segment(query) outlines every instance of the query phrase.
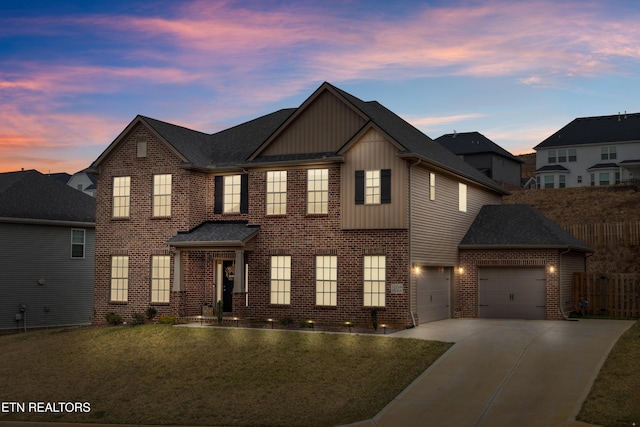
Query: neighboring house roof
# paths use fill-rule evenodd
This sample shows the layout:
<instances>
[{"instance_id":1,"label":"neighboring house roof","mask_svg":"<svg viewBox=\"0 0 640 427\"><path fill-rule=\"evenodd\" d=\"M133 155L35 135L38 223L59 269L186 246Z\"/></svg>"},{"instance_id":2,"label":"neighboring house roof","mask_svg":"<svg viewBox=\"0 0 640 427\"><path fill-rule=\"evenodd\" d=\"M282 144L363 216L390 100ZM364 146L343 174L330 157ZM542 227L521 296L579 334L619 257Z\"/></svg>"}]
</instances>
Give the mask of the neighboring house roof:
<instances>
[{"instance_id":1,"label":"neighboring house roof","mask_svg":"<svg viewBox=\"0 0 640 427\"><path fill-rule=\"evenodd\" d=\"M489 249L508 248L549 248L570 249L585 252L594 252L588 246L571 235L531 206L524 204L509 204L505 205L484 205L459 245L459 249L474 249L485 248Z\"/></svg>"},{"instance_id":2,"label":"neighboring house roof","mask_svg":"<svg viewBox=\"0 0 640 427\"><path fill-rule=\"evenodd\" d=\"M70 174L62 172L63 173L51 173L46 175L57 180L63 183L63 184L67 184L71 176Z\"/></svg>"},{"instance_id":3,"label":"neighboring house roof","mask_svg":"<svg viewBox=\"0 0 640 427\"><path fill-rule=\"evenodd\" d=\"M35 170L0 173L0 218L10 219L95 223L96 200L92 197L76 190Z\"/></svg>"},{"instance_id":4,"label":"neighboring house roof","mask_svg":"<svg viewBox=\"0 0 640 427\"><path fill-rule=\"evenodd\" d=\"M587 170L604 169L613 169L618 168L618 165L615 163L599 163L587 168Z\"/></svg>"},{"instance_id":5,"label":"neighboring house roof","mask_svg":"<svg viewBox=\"0 0 640 427\"><path fill-rule=\"evenodd\" d=\"M640 141L640 113L629 114L625 113L616 115L592 117L577 118L543 141L533 149L536 149L588 144L607 143L611 143L629 141Z\"/></svg>"},{"instance_id":6,"label":"neighboring house roof","mask_svg":"<svg viewBox=\"0 0 640 427\"><path fill-rule=\"evenodd\" d=\"M245 222L206 222L187 232L180 232L175 236L168 240L168 245L179 247L192 246L243 246L250 240L257 235L260 228L259 226L250 226Z\"/></svg>"},{"instance_id":7,"label":"neighboring house roof","mask_svg":"<svg viewBox=\"0 0 640 427\"><path fill-rule=\"evenodd\" d=\"M540 172L559 171L564 171L569 172L569 170L565 167L561 165L546 165L536 170L535 172Z\"/></svg>"},{"instance_id":8,"label":"neighboring house roof","mask_svg":"<svg viewBox=\"0 0 640 427\"><path fill-rule=\"evenodd\" d=\"M491 153L499 155L519 163L525 163L477 131L471 132L445 134L435 139L435 141L442 145L456 155L465 155L487 153Z\"/></svg>"}]
</instances>

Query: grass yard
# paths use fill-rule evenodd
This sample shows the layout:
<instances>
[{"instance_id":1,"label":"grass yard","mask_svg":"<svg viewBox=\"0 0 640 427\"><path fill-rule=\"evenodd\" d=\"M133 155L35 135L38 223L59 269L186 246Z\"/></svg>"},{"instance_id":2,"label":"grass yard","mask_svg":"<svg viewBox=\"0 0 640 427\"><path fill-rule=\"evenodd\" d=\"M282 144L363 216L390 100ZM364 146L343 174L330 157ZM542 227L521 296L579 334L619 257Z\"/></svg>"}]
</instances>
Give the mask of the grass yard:
<instances>
[{"instance_id":1,"label":"grass yard","mask_svg":"<svg viewBox=\"0 0 640 427\"><path fill-rule=\"evenodd\" d=\"M90 328L67 330L52 330L0 336L0 376L4 385L0 388L0 402L89 402L90 413L0 413L0 421L14 420L148 424L214 425L327 426L354 422L372 417L451 346L445 343L377 336L224 328L184 328L165 325L148 325L133 327Z\"/></svg>"},{"instance_id":2,"label":"grass yard","mask_svg":"<svg viewBox=\"0 0 640 427\"><path fill-rule=\"evenodd\" d=\"M640 322L636 322L631 328L622 335L610 353L597 378L577 418L582 421L608 427L625 427L635 425L640 425Z\"/></svg>"}]
</instances>

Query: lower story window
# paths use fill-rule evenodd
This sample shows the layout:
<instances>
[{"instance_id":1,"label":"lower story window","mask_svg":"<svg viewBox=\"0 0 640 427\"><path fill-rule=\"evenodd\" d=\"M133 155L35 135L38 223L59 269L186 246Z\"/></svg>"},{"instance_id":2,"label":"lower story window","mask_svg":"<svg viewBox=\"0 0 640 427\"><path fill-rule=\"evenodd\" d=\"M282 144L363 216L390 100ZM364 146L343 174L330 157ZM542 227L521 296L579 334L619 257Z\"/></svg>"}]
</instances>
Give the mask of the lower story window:
<instances>
[{"instance_id":1,"label":"lower story window","mask_svg":"<svg viewBox=\"0 0 640 427\"><path fill-rule=\"evenodd\" d=\"M111 261L111 293L110 297L111 301L123 302L127 302L128 298L128 268L129 256L112 256Z\"/></svg>"},{"instance_id":2,"label":"lower story window","mask_svg":"<svg viewBox=\"0 0 640 427\"><path fill-rule=\"evenodd\" d=\"M544 177L544 188L554 188L554 176L552 175L548 175Z\"/></svg>"},{"instance_id":3,"label":"lower story window","mask_svg":"<svg viewBox=\"0 0 640 427\"><path fill-rule=\"evenodd\" d=\"M383 255L376 255L372 256L364 256L364 306L377 307L381 307L385 306L386 272L386 257Z\"/></svg>"},{"instance_id":4,"label":"lower story window","mask_svg":"<svg viewBox=\"0 0 640 427\"><path fill-rule=\"evenodd\" d=\"M329 306L337 306L337 256L316 256L316 305Z\"/></svg>"},{"instance_id":5,"label":"lower story window","mask_svg":"<svg viewBox=\"0 0 640 427\"><path fill-rule=\"evenodd\" d=\"M291 256L271 256L270 281L270 300L271 304L290 304L291 282Z\"/></svg>"},{"instance_id":6,"label":"lower story window","mask_svg":"<svg viewBox=\"0 0 640 427\"><path fill-rule=\"evenodd\" d=\"M151 270L152 268L151 283L151 303L169 303L170 279L170 256L152 256L152 263Z\"/></svg>"}]
</instances>

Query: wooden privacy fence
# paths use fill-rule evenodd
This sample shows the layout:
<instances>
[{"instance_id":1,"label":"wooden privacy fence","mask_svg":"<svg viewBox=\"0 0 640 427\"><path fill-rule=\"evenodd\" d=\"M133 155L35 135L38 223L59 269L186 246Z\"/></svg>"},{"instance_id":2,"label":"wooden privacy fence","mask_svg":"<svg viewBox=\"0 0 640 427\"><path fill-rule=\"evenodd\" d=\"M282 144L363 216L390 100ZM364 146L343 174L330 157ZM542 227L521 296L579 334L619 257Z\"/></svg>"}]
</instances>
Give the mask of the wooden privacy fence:
<instances>
[{"instance_id":1,"label":"wooden privacy fence","mask_svg":"<svg viewBox=\"0 0 640 427\"><path fill-rule=\"evenodd\" d=\"M580 300L587 301L585 314L599 314L617 317L640 317L640 274L628 273L601 274L597 273L574 273L574 306L576 311L580 311Z\"/></svg>"},{"instance_id":2,"label":"wooden privacy fence","mask_svg":"<svg viewBox=\"0 0 640 427\"><path fill-rule=\"evenodd\" d=\"M563 228L577 238L588 244L597 245L612 243L624 245L640 245L640 220L633 222L604 223L592 224L578 224L566 225Z\"/></svg>"}]
</instances>

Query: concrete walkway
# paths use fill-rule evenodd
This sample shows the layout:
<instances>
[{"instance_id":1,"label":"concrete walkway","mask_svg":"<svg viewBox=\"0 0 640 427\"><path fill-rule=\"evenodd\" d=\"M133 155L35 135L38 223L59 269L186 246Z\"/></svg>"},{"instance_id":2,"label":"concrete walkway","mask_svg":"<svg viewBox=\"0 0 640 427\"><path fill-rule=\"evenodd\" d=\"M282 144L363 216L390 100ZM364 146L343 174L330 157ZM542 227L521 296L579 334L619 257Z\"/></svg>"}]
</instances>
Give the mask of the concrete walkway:
<instances>
[{"instance_id":1,"label":"concrete walkway","mask_svg":"<svg viewBox=\"0 0 640 427\"><path fill-rule=\"evenodd\" d=\"M574 420L604 361L620 335L632 325L632 321L595 320L561 321L492 320L488 319L451 319L432 323L396 333L391 336L455 342L454 346L430 367L394 400L371 420L355 423L350 427L441 426L451 427L554 426L588 426Z\"/></svg>"}]
</instances>

